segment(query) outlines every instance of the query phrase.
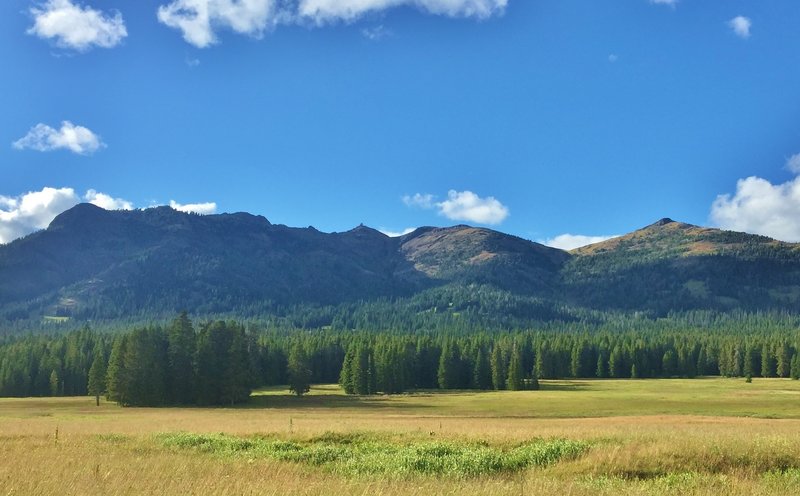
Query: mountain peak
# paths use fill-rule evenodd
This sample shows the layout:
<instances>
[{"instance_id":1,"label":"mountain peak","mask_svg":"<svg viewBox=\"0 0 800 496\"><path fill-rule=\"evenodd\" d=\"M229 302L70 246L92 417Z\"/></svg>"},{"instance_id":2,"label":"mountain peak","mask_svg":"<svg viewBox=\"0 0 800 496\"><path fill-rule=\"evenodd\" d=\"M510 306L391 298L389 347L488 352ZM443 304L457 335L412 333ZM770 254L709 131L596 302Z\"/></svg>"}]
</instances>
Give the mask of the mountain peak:
<instances>
[{"instance_id":1,"label":"mountain peak","mask_svg":"<svg viewBox=\"0 0 800 496\"><path fill-rule=\"evenodd\" d=\"M109 211L90 203L80 203L61 213L54 218L49 225L48 229L50 230L81 226L91 223L96 222L104 217Z\"/></svg>"},{"instance_id":2,"label":"mountain peak","mask_svg":"<svg viewBox=\"0 0 800 496\"><path fill-rule=\"evenodd\" d=\"M652 224L650 227L661 227L670 224L677 222L670 218L666 217L665 217Z\"/></svg>"}]
</instances>

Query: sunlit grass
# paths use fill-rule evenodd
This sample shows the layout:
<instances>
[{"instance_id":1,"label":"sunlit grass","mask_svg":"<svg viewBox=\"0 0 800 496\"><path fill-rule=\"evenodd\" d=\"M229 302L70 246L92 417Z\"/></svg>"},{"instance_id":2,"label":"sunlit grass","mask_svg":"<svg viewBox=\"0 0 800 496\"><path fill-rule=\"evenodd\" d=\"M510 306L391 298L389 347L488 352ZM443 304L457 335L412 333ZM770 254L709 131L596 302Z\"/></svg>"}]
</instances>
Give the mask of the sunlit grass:
<instances>
[{"instance_id":1,"label":"sunlit grass","mask_svg":"<svg viewBox=\"0 0 800 496\"><path fill-rule=\"evenodd\" d=\"M106 401L96 408L93 398L1 399L0 409L0 494L362 494L401 495L476 494L499 495L539 494L768 495L800 494L800 384L795 380L757 379L751 384L731 379L583 381L544 381L543 391L499 392L422 392L394 397L349 397L334 386L313 387L310 397L296 398L280 387L257 392L251 405L241 408L121 408ZM544 463L520 460L520 450L552 442L580 448L579 452L567 451Z\"/></svg>"}]
</instances>

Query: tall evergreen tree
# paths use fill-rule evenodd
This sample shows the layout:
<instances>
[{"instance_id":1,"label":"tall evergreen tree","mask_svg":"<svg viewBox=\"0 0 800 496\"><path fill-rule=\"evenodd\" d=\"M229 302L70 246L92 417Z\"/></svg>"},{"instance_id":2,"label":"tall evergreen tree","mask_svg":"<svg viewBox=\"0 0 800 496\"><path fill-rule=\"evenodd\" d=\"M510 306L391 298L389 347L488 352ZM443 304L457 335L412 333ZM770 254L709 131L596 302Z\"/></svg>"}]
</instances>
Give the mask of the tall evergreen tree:
<instances>
[{"instance_id":1,"label":"tall evergreen tree","mask_svg":"<svg viewBox=\"0 0 800 496\"><path fill-rule=\"evenodd\" d=\"M117 402L123 405L128 404L127 397L128 373L126 368L124 359L127 347L127 343L128 339L127 335L121 335L114 340L107 368L106 395L108 400Z\"/></svg>"},{"instance_id":2,"label":"tall evergreen tree","mask_svg":"<svg viewBox=\"0 0 800 496\"><path fill-rule=\"evenodd\" d=\"M448 340L443 346L437 373L439 388L444 389L457 389L460 385L460 355L458 347L454 342Z\"/></svg>"},{"instance_id":3,"label":"tall evergreen tree","mask_svg":"<svg viewBox=\"0 0 800 496\"><path fill-rule=\"evenodd\" d=\"M309 360L307 355L301 344L297 343L292 348L289 354L288 363L289 390L298 396L302 396L310 390L311 373Z\"/></svg>"},{"instance_id":4,"label":"tall evergreen tree","mask_svg":"<svg viewBox=\"0 0 800 496\"><path fill-rule=\"evenodd\" d=\"M93 354L94 356L89 373L87 389L89 394L95 396L97 406L99 406L99 399L101 394L105 393L106 389L106 381L107 369L105 351L101 341L98 340L95 346Z\"/></svg>"},{"instance_id":5,"label":"tall evergreen tree","mask_svg":"<svg viewBox=\"0 0 800 496\"><path fill-rule=\"evenodd\" d=\"M196 397L195 390L197 386L194 359L197 347L195 330L186 312L182 312L172 323L168 331L169 380L170 392L170 402L180 404L187 404L195 402Z\"/></svg>"},{"instance_id":6,"label":"tall evergreen tree","mask_svg":"<svg viewBox=\"0 0 800 496\"><path fill-rule=\"evenodd\" d=\"M506 371L505 362L502 351L498 343L496 341L492 349L490 363L491 369L492 385L495 390L502 390L506 388Z\"/></svg>"},{"instance_id":7,"label":"tall evergreen tree","mask_svg":"<svg viewBox=\"0 0 800 496\"><path fill-rule=\"evenodd\" d=\"M764 377L776 377L776 367L775 360L772 353L767 344L763 344L762 351L761 376Z\"/></svg>"},{"instance_id":8,"label":"tall evergreen tree","mask_svg":"<svg viewBox=\"0 0 800 496\"><path fill-rule=\"evenodd\" d=\"M491 368L485 347L478 345L473 372L473 388L481 390L486 390L492 388L491 372Z\"/></svg>"},{"instance_id":9,"label":"tall evergreen tree","mask_svg":"<svg viewBox=\"0 0 800 496\"><path fill-rule=\"evenodd\" d=\"M524 374L522 366L522 358L521 351L517 345L515 344L512 349L508 372L507 387L510 390L519 390L523 389L524 383Z\"/></svg>"}]
</instances>

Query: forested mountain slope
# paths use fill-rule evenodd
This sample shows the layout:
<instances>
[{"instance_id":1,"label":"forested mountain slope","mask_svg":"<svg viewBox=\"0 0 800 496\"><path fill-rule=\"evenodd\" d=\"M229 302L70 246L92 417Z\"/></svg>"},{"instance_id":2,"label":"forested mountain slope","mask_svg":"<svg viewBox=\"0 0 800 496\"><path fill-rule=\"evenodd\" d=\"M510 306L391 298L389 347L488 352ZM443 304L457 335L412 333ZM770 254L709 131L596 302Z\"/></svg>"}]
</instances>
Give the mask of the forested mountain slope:
<instances>
[{"instance_id":1,"label":"forested mountain slope","mask_svg":"<svg viewBox=\"0 0 800 496\"><path fill-rule=\"evenodd\" d=\"M343 233L324 233L314 229L273 225L263 217L243 213L200 216L163 207L130 211L108 211L83 203L59 215L47 229L0 247L0 322L40 321L45 316L66 316L77 322L99 319L148 320L186 309L197 315L230 314L259 317L277 313L314 315L300 325L330 325L335 320L367 326L373 321L386 321L388 314L399 316L396 325L429 322L431 312L458 315L465 319L480 314L489 327L498 321L517 326L533 322L576 319L586 312L619 312L644 311L656 315L692 309L796 310L800 304L800 246L760 236L698 227L665 219L633 233L569 253L492 230L461 225L448 228L424 227L394 239L364 225Z\"/></svg>"}]
</instances>

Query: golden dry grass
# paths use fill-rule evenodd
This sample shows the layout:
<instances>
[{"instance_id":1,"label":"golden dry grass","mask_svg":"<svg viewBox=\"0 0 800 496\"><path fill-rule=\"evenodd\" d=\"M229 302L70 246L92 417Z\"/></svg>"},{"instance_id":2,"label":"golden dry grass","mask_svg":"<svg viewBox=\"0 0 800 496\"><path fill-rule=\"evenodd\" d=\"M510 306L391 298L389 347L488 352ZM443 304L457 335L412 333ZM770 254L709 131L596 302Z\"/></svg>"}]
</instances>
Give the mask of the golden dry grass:
<instances>
[{"instance_id":1,"label":"golden dry grass","mask_svg":"<svg viewBox=\"0 0 800 496\"><path fill-rule=\"evenodd\" d=\"M699 495L800 494L800 418L796 381L756 381L758 389L743 390L736 405L726 398L739 383L716 379L687 381L680 393L672 381L595 381L581 387L528 392L433 394L367 399L339 397L331 387L315 388L316 397L294 399L270 390L250 408L123 409L107 402L97 409L92 398L0 399L0 495L11 494L384 494L492 494L695 494ZM179 431L203 433L223 432L236 435L270 434L293 439L306 439L328 432L376 432L399 439L420 438L484 440L491 443L516 443L540 436L590 440L593 446L585 456L543 469L531 469L522 473L466 480L420 477L405 480L347 479L314 467L262 459L229 458L164 448L153 434ZM590 411L597 399L607 395L615 398L619 409L605 417L564 418L562 408L583 400ZM769 403L783 398L774 415L788 418L759 418L725 415L725 409L757 411L763 417L769 416L758 403ZM693 411L699 401L718 405L714 415L663 413L678 410ZM649 402L638 399L647 395L663 397L662 401ZM532 416L517 415L528 402ZM628 409L638 415L620 415Z\"/></svg>"}]
</instances>

